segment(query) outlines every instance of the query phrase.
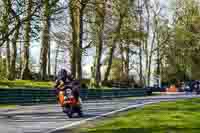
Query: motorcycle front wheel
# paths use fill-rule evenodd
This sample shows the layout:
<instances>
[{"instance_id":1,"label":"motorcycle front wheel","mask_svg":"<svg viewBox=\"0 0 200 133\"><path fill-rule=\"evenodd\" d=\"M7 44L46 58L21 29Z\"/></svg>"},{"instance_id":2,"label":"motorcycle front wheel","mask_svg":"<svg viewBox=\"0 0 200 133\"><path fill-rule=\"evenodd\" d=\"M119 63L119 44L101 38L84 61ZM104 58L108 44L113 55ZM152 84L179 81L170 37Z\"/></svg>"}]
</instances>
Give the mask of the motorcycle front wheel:
<instances>
[{"instance_id":1,"label":"motorcycle front wheel","mask_svg":"<svg viewBox=\"0 0 200 133\"><path fill-rule=\"evenodd\" d=\"M63 107L63 112L70 118L72 118L73 114L73 108L71 107Z\"/></svg>"},{"instance_id":2,"label":"motorcycle front wheel","mask_svg":"<svg viewBox=\"0 0 200 133\"><path fill-rule=\"evenodd\" d=\"M83 108L79 107L78 106L77 111L79 117L83 117L83 114L82 109Z\"/></svg>"}]
</instances>

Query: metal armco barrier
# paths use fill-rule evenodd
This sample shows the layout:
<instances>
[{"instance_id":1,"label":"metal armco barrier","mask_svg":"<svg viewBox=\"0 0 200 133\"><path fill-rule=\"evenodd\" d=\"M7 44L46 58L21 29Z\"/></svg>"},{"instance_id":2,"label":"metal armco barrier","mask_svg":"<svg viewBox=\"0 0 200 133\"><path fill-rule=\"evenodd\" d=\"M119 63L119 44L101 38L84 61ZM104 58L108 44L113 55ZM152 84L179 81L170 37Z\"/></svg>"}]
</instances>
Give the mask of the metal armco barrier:
<instances>
[{"instance_id":1,"label":"metal armco barrier","mask_svg":"<svg viewBox=\"0 0 200 133\"><path fill-rule=\"evenodd\" d=\"M6 89L0 88L0 104L32 104L51 103L56 103L56 99L55 95L54 90L50 89L16 89L18 88L12 89ZM83 100L92 99L97 99L116 98L125 97L142 96L146 96L147 94L146 90L144 89L101 89L81 89L81 94L80 94Z\"/></svg>"}]
</instances>

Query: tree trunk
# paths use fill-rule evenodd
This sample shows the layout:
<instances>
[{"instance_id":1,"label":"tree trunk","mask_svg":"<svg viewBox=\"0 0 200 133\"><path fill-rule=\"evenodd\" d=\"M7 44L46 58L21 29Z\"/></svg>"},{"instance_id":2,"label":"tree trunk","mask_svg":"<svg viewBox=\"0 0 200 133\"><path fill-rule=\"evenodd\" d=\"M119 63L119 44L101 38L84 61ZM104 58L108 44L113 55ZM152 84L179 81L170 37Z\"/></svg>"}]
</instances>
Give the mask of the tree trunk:
<instances>
[{"instance_id":1,"label":"tree trunk","mask_svg":"<svg viewBox=\"0 0 200 133\"><path fill-rule=\"evenodd\" d=\"M84 31L83 26L84 23L83 22L84 9L85 9L87 2L86 3L82 3L86 1L84 1L80 4L82 5L80 11L80 36L79 34L80 39L79 42L80 40L79 44L80 54L77 54L77 59L78 57L77 62L77 70L78 72L77 79L80 79L78 80L82 79L82 50L83 36ZM79 53L79 51L76 52Z\"/></svg>"},{"instance_id":2,"label":"tree trunk","mask_svg":"<svg viewBox=\"0 0 200 133\"><path fill-rule=\"evenodd\" d=\"M72 18L71 16L72 20L72 22L71 22L73 30L72 35L72 46L71 61L71 72L74 77L75 77L76 73L76 36L73 26L74 28L74 18L72 14Z\"/></svg>"},{"instance_id":3,"label":"tree trunk","mask_svg":"<svg viewBox=\"0 0 200 133\"><path fill-rule=\"evenodd\" d=\"M80 51L81 53L80 44L80 7L81 9L79 0L71 0L70 3L70 10L71 18L72 22L71 23L73 32L72 30L72 41L73 45L72 50L72 54L71 61L72 65L71 66L72 74L76 79L80 79L81 74L80 76L81 69L80 71L80 66L79 66L81 61L80 54L81 54Z\"/></svg>"},{"instance_id":4,"label":"tree trunk","mask_svg":"<svg viewBox=\"0 0 200 133\"><path fill-rule=\"evenodd\" d=\"M150 68L149 64L151 64L151 63L150 59L149 61L151 54L148 47L148 41L150 38L150 12L149 7L150 9L149 1L145 1L144 5L147 13L147 19L146 23L147 33L147 40L145 42L145 49L144 49L146 56L146 63L145 61L146 65L145 63L146 66L145 71L146 69L145 74L145 85L148 86L149 86L149 74L150 76L149 69Z\"/></svg>"},{"instance_id":5,"label":"tree trunk","mask_svg":"<svg viewBox=\"0 0 200 133\"><path fill-rule=\"evenodd\" d=\"M50 22L49 24L50 19L49 21L50 16L49 11L49 2L48 0L44 0L43 14L42 19L43 20L42 23L42 29L43 27L42 31L41 40L42 38L41 45L42 45L40 55L40 72L41 80L46 80L47 78L47 69L48 57L49 41L49 30Z\"/></svg>"},{"instance_id":6,"label":"tree trunk","mask_svg":"<svg viewBox=\"0 0 200 133\"><path fill-rule=\"evenodd\" d=\"M70 6L71 22L72 20L71 24L73 32L72 33L72 42L73 44L71 58L71 68L72 74L76 79L81 80L82 78L82 51L83 33L83 18L84 10L89 0L71 0L70 2Z\"/></svg>"},{"instance_id":7,"label":"tree trunk","mask_svg":"<svg viewBox=\"0 0 200 133\"><path fill-rule=\"evenodd\" d=\"M144 73L144 82L145 86L148 86L148 74L149 60L149 50L147 46L148 46L148 41L147 39L144 43L145 47L146 47L144 51L145 53L145 55L143 57L145 58L145 62Z\"/></svg>"},{"instance_id":8,"label":"tree trunk","mask_svg":"<svg viewBox=\"0 0 200 133\"><path fill-rule=\"evenodd\" d=\"M152 56L150 54L149 59L148 69L147 82L147 86L150 86L151 72L151 68L152 60Z\"/></svg>"},{"instance_id":9,"label":"tree trunk","mask_svg":"<svg viewBox=\"0 0 200 133\"><path fill-rule=\"evenodd\" d=\"M99 35L99 43L97 48L97 52L96 65L96 74L94 75L96 75L95 79L97 84L98 87L99 85L100 80L101 82L101 61L102 55L103 41L101 36L103 35ZM102 34L101 32L100 34Z\"/></svg>"},{"instance_id":10,"label":"tree trunk","mask_svg":"<svg viewBox=\"0 0 200 133\"><path fill-rule=\"evenodd\" d=\"M141 86L142 87L144 83L143 76L143 68L142 61L143 63L143 58L142 54L144 53L142 53L143 47L143 38L141 34L142 30L142 15L143 15L141 11L139 14L139 26L140 36L140 40L139 55L139 86ZM142 11L142 5L140 1L141 0L138 0L138 7L140 7L141 9L140 10Z\"/></svg>"},{"instance_id":11,"label":"tree trunk","mask_svg":"<svg viewBox=\"0 0 200 133\"><path fill-rule=\"evenodd\" d=\"M51 75L51 46L50 48L51 44L50 46L50 41L49 39L49 43L48 54L48 79L50 79Z\"/></svg>"},{"instance_id":12,"label":"tree trunk","mask_svg":"<svg viewBox=\"0 0 200 133\"><path fill-rule=\"evenodd\" d=\"M102 0L96 0L97 7L96 8L96 33L97 37L96 46L96 55L94 61L95 59L94 68L95 66L95 70L94 73L95 71L94 77L95 75L95 84L98 88L99 87L101 80L101 60L102 56L103 42L103 35L104 27L105 11L105 5L104 0L102 3Z\"/></svg>"},{"instance_id":13,"label":"tree trunk","mask_svg":"<svg viewBox=\"0 0 200 133\"><path fill-rule=\"evenodd\" d=\"M0 46L0 63L2 63L2 50ZM1 64L0 64L1 66L3 65Z\"/></svg>"},{"instance_id":14,"label":"tree trunk","mask_svg":"<svg viewBox=\"0 0 200 133\"><path fill-rule=\"evenodd\" d=\"M104 77L104 81L107 81L110 74L111 67L112 65L113 57L116 46L115 46L119 38L120 34L121 26L122 26L124 17L125 17L126 11L122 13L120 13L120 17L118 25L116 29L116 37L115 35L114 39L112 43L112 46L110 47L108 60L108 64Z\"/></svg>"},{"instance_id":15,"label":"tree trunk","mask_svg":"<svg viewBox=\"0 0 200 133\"><path fill-rule=\"evenodd\" d=\"M30 38L31 28L31 20L32 16L31 15L33 3L32 0L27 0L26 3L27 9L26 7L27 11L27 15L26 17L28 18L26 22L25 23L25 40L24 47L23 62L23 67L21 77L21 79L26 80L31 79L31 73L29 67L29 50L30 42L31 36Z\"/></svg>"},{"instance_id":16,"label":"tree trunk","mask_svg":"<svg viewBox=\"0 0 200 133\"><path fill-rule=\"evenodd\" d=\"M76 72L76 34L74 29L75 25L75 19L73 13L74 15L73 6L73 1L71 0L70 5L71 5L70 10L71 21L72 33L72 48L70 63L71 61L70 65L71 63L71 73L75 78Z\"/></svg>"},{"instance_id":17,"label":"tree trunk","mask_svg":"<svg viewBox=\"0 0 200 133\"><path fill-rule=\"evenodd\" d=\"M148 74L147 81L147 85L150 86L151 74L151 69L152 61L152 57L154 53L153 52L155 51L153 51L155 43L156 35L157 31L155 28L155 31L153 33L153 37L151 43L149 56L148 67ZM157 22L156 25L157 27Z\"/></svg>"},{"instance_id":18,"label":"tree trunk","mask_svg":"<svg viewBox=\"0 0 200 133\"><path fill-rule=\"evenodd\" d=\"M126 57L126 59L124 64L125 66L125 77L126 81L129 81L129 56L130 50L129 45L128 43L125 49Z\"/></svg>"},{"instance_id":19,"label":"tree trunk","mask_svg":"<svg viewBox=\"0 0 200 133\"><path fill-rule=\"evenodd\" d=\"M81 80L82 78L82 50L83 34L83 9L80 9L79 12L81 12L77 14L79 14L79 20L77 17L77 23L79 23L79 28L77 28L77 34L79 39L78 40L79 42L77 44L77 49L76 49L78 54L76 55L77 57L76 62L77 60L76 65L76 71L77 69L76 75L76 79Z\"/></svg>"},{"instance_id":20,"label":"tree trunk","mask_svg":"<svg viewBox=\"0 0 200 133\"><path fill-rule=\"evenodd\" d=\"M140 86L143 86L143 67L142 63L143 59L142 54L142 46L140 46L139 51L139 74L140 82ZM139 44L142 45L142 44L143 43Z\"/></svg>"},{"instance_id":21,"label":"tree trunk","mask_svg":"<svg viewBox=\"0 0 200 133\"><path fill-rule=\"evenodd\" d=\"M74 47L75 43L73 43L71 57L71 73L75 78L76 72L76 47L75 45Z\"/></svg>"},{"instance_id":22,"label":"tree trunk","mask_svg":"<svg viewBox=\"0 0 200 133\"><path fill-rule=\"evenodd\" d=\"M160 51L158 48L157 53L157 72L156 70L157 76L157 84L160 88L161 86L161 71L160 68L161 70L161 66L160 63L161 65L160 56Z\"/></svg>"},{"instance_id":23,"label":"tree trunk","mask_svg":"<svg viewBox=\"0 0 200 133\"><path fill-rule=\"evenodd\" d=\"M10 42L11 41L7 40L6 49L6 68L7 72L6 70L7 74L7 78L10 72Z\"/></svg>"},{"instance_id":24,"label":"tree trunk","mask_svg":"<svg viewBox=\"0 0 200 133\"><path fill-rule=\"evenodd\" d=\"M99 84L101 80L101 69L100 71L101 67L101 63L102 53L103 42L101 41L103 41L101 36L102 32L100 33L98 34L100 34L98 38L98 42L96 48L96 54L94 68L95 66L95 75L94 73L95 79L95 84L98 88L99 86Z\"/></svg>"},{"instance_id":25,"label":"tree trunk","mask_svg":"<svg viewBox=\"0 0 200 133\"><path fill-rule=\"evenodd\" d=\"M124 79L124 75L125 73L124 66L125 61L124 54L124 50L123 43L121 40L120 44L120 48L121 60L121 65L120 78L123 82Z\"/></svg>"},{"instance_id":26,"label":"tree trunk","mask_svg":"<svg viewBox=\"0 0 200 133\"><path fill-rule=\"evenodd\" d=\"M22 43L22 39L20 39L20 50L19 48L20 52L20 62L19 66L20 64L19 69L19 78L21 73L22 73L23 65L23 51L22 46L23 48Z\"/></svg>"},{"instance_id":27,"label":"tree trunk","mask_svg":"<svg viewBox=\"0 0 200 133\"><path fill-rule=\"evenodd\" d=\"M54 73L55 78L56 77L57 71L58 58L59 52L59 48L60 48L58 44L56 48L55 62Z\"/></svg>"},{"instance_id":28,"label":"tree trunk","mask_svg":"<svg viewBox=\"0 0 200 133\"><path fill-rule=\"evenodd\" d=\"M7 78L10 72L9 69L10 71L10 41L9 37L6 36L6 35L9 31L9 18L10 14L11 10L10 12L11 6L11 1L9 0L3 0L3 3L4 13L1 14L3 14L2 18L3 16L3 22L2 20L3 24L1 25L4 25L0 28L2 28L2 38L5 38L6 42L6 74L7 74L6 76Z\"/></svg>"},{"instance_id":29,"label":"tree trunk","mask_svg":"<svg viewBox=\"0 0 200 133\"><path fill-rule=\"evenodd\" d=\"M104 81L107 81L110 74L111 66L112 66L113 56L115 49L115 45L117 44L113 43L109 51L109 57L108 64L104 77Z\"/></svg>"},{"instance_id":30,"label":"tree trunk","mask_svg":"<svg viewBox=\"0 0 200 133\"><path fill-rule=\"evenodd\" d=\"M12 40L12 48L11 61L10 72L8 76L9 81L10 80L14 80L16 77L16 64L17 50L17 41L19 37L20 24L19 26L20 22L20 20L17 16L16 22L17 21L16 23L17 27L15 33L15 34Z\"/></svg>"}]
</instances>

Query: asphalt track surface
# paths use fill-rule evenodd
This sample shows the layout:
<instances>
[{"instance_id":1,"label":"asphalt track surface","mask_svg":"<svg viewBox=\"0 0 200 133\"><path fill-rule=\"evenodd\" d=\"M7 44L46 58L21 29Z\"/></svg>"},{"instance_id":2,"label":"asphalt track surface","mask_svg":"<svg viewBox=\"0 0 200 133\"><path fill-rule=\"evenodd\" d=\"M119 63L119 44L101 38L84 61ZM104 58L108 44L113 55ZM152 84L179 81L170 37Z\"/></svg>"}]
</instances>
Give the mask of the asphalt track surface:
<instances>
[{"instance_id":1,"label":"asphalt track surface","mask_svg":"<svg viewBox=\"0 0 200 133\"><path fill-rule=\"evenodd\" d=\"M17 108L13 109L0 109L0 133L47 133L52 131L56 131L59 127L63 127L67 125L70 125L77 122L82 121L89 118L97 117L104 114L117 110L131 106L144 104L147 103L151 102L156 103L162 101L169 101L173 100L190 98L197 97L199 97L195 95L175 95L171 96L156 96L152 97L132 98L121 99L103 100L96 100L84 101L83 107L84 117L82 118L75 118L69 119L62 111L59 105L55 104L48 105L28 106L18 106Z\"/></svg>"}]
</instances>

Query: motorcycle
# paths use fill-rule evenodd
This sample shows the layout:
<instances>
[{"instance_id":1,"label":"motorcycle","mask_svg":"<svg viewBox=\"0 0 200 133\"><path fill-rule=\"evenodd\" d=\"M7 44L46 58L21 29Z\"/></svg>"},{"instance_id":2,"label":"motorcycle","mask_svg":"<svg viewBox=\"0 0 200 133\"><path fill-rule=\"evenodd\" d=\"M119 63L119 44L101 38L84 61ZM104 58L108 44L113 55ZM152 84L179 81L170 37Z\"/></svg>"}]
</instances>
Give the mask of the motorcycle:
<instances>
[{"instance_id":1,"label":"motorcycle","mask_svg":"<svg viewBox=\"0 0 200 133\"><path fill-rule=\"evenodd\" d=\"M58 94L59 102L61 106L64 113L66 113L69 118L72 118L74 113L77 113L79 117L82 117L83 116L81 104L82 104L82 102L80 98L77 99L74 95L72 86L66 86L61 90L60 90Z\"/></svg>"}]
</instances>

